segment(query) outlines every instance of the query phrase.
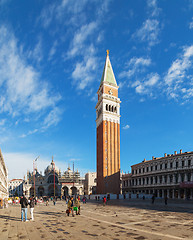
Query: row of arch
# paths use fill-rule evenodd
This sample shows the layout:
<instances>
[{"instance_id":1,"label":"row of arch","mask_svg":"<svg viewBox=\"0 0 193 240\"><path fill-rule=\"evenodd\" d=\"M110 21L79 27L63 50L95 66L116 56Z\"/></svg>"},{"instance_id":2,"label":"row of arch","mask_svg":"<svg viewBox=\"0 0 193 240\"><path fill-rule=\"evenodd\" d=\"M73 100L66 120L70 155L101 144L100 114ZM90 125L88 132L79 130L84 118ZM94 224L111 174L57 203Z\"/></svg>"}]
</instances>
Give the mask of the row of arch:
<instances>
[{"instance_id":1,"label":"row of arch","mask_svg":"<svg viewBox=\"0 0 193 240\"><path fill-rule=\"evenodd\" d=\"M117 107L115 106L111 106L113 105L106 104L106 111L114 112L117 113Z\"/></svg>"},{"instance_id":2,"label":"row of arch","mask_svg":"<svg viewBox=\"0 0 193 240\"><path fill-rule=\"evenodd\" d=\"M63 194L61 195L68 196L69 194L72 195L77 195L79 191L78 190L77 188L73 186L74 187L69 188L65 186L61 189L63 190ZM36 193L38 196L42 196L41 197L45 195L45 194L45 190L43 186L39 186ZM46 195L51 196L53 196L54 194L54 184L50 184L48 188L48 193ZM59 196L59 190L57 185L55 185L55 195L57 196ZM31 187L30 190L30 196L34 196L34 187ZM82 189L81 190L82 192Z\"/></svg>"}]
</instances>

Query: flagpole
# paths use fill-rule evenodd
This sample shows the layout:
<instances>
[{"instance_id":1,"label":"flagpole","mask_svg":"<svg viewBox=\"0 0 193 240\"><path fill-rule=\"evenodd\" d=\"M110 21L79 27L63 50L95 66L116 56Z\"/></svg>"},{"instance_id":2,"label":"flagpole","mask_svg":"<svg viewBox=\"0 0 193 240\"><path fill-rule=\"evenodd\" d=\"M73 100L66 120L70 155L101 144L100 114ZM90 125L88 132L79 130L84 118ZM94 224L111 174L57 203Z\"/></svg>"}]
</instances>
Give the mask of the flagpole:
<instances>
[{"instance_id":1,"label":"flagpole","mask_svg":"<svg viewBox=\"0 0 193 240\"><path fill-rule=\"evenodd\" d=\"M34 160L33 161L33 168L34 182L34 199L36 197L35 186L35 163L39 157L39 156Z\"/></svg>"}]
</instances>

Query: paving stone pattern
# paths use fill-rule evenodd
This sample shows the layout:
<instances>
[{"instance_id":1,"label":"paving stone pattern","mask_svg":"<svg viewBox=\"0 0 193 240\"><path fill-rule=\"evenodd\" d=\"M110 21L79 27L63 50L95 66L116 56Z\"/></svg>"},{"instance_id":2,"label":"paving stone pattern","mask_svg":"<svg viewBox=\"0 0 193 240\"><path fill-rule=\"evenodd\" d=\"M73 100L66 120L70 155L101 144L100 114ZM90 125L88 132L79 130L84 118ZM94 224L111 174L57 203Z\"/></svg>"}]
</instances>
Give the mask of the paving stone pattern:
<instances>
[{"instance_id":1,"label":"paving stone pattern","mask_svg":"<svg viewBox=\"0 0 193 240\"><path fill-rule=\"evenodd\" d=\"M64 201L57 201L56 205L45 206L45 204L40 204L35 207L34 214L35 221L21 222L20 211L20 205L11 206L7 209L0 209L0 240L5 240L9 239L18 240L59 239L71 239L75 240L84 239L108 239L115 240L136 239L140 240L147 239L155 240L178 239L193 239L193 204L177 203L173 202L166 206L160 201L157 201L153 206L149 200L112 200L104 207L101 202L92 201L81 205L81 215L73 217L71 215L66 217L66 205ZM30 220L30 212L28 208L28 217Z\"/></svg>"}]
</instances>

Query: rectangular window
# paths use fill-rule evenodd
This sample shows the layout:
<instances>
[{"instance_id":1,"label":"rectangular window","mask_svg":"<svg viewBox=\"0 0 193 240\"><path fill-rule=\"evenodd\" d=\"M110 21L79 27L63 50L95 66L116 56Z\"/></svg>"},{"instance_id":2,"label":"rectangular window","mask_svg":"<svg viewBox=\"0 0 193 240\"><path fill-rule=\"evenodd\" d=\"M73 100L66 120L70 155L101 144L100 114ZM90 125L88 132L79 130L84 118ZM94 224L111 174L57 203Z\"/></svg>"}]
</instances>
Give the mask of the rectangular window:
<instances>
[{"instance_id":1,"label":"rectangular window","mask_svg":"<svg viewBox=\"0 0 193 240\"><path fill-rule=\"evenodd\" d=\"M160 164L160 169L162 169L162 164Z\"/></svg>"},{"instance_id":2,"label":"rectangular window","mask_svg":"<svg viewBox=\"0 0 193 240\"><path fill-rule=\"evenodd\" d=\"M165 169L167 169L167 163L165 163Z\"/></svg>"},{"instance_id":3,"label":"rectangular window","mask_svg":"<svg viewBox=\"0 0 193 240\"><path fill-rule=\"evenodd\" d=\"M176 168L178 168L178 162L176 162Z\"/></svg>"},{"instance_id":4,"label":"rectangular window","mask_svg":"<svg viewBox=\"0 0 193 240\"><path fill-rule=\"evenodd\" d=\"M192 166L191 165L191 160L188 160L188 167Z\"/></svg>"},{"instance_id":5,"label":"rectangular window","mask_svg":"<svg viewBox=\"0 0 193 240\"><path fill-rule=\"evenodd\" d=\"M148 173L149 169L148 166L146 170L147 170Z\"/></svg>"},{"instance_id":6,"label":"rectangular window","mask_svg":"<svg viewBox=\"0 0 193 240\"><path fill-rule=\"evenodd\" d=\"M168 175L164 176L165 182L166 184L167 182L167 176Z\"/></svg>"},{"instance_id":7,"label":"rectangular window","mask_svg":"<svg viewBox=\"0 0 193 240\"><path fill-rule=\"evenodd\" d=\"M182 169L184 166L184 161L182 161Z\"/></svg>"},{"instance_id":8,"label":"rectangular window","mask_svg":"<svg viewBox=\"0 0 193 240\"><path fill-rule=\"evenodd\" d=\"M171 161L170 166L170 168L173 168L173 163Z\"/></svg>"},{"instance_id":9,"label":"rectangular window","mask_svg":"<svg viewBox=\"0 0 193 240\"><path fill-rule=\"evenodd\" d=\"M153 171L153 166L151 166L151 171Z\"/></svg>"}]
</instances>

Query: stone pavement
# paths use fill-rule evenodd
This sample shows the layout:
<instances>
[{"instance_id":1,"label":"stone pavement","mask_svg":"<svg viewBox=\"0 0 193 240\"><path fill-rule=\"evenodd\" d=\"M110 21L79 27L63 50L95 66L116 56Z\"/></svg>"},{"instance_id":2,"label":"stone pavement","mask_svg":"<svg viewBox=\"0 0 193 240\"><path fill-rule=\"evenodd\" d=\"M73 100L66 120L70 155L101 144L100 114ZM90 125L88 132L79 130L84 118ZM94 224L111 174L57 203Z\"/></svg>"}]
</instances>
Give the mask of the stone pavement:
<instances>
[{"instance_id":1,"label":"stone pavement","mask_svg":"<svg viewBox=\"0 0 193 240\"><path fill-rule=\"evenodd\" d=\"M111 200L107 206L103 206L101 202L92 201L81 205L81 215L73 217L71 216L67 217L65 213L66 205L64 201L58 201L54 207L52 203L48 206L44 204L36 206L34 212L35 221L21 222L20 215L20 205L11 206L7 209L0 209L0 240L5 240L10 239L17 240L21 239L25 240L54 239L71 239L76 240L83 239L87 240L91 239L114 240L136 239L140 240L145 239L157 240L176 239L193 239L193 206L192 202L169 201L169 205L165 206L161 200L156 200L154 205L152 205L150 200L145 200L145 201L137 199L133 200L125 199L127 200ZM28 218L30 218L30 214L28 210Z\"/></svg>"}]
</instances>

